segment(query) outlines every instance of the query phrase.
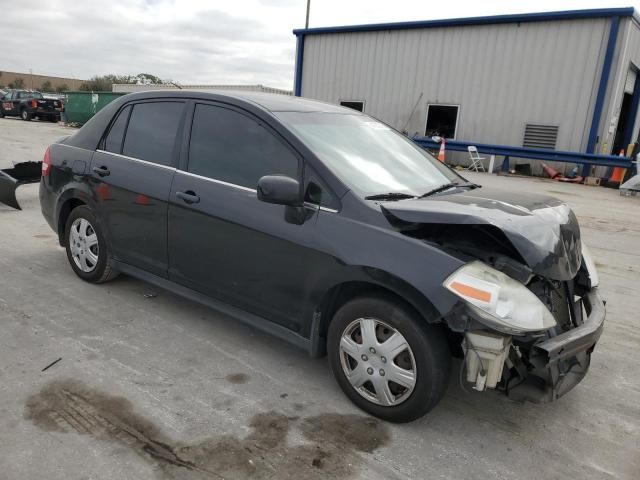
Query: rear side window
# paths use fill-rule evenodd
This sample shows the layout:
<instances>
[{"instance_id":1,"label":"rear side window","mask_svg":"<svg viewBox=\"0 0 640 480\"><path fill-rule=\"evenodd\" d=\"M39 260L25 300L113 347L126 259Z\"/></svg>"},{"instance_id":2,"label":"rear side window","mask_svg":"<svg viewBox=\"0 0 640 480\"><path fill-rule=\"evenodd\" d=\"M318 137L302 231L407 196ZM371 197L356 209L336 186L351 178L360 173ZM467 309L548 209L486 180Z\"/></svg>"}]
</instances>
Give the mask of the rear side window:
<instances>
[{"instance_id":1,"label":"rear side window","mask_svg":"<svg viewBox=\"0 0 640 480\"><path fill-rule=\"evenodd\" d=\"M105 150L112 153L120 154L122 150L122 146L125 130L131 107L132 106L128 106L122 110L121 110L115 122L113 123L105 140Z\"/></svg>"},{"instance_id":2,"label":"rear side window","mask_svg":"<svg viewBox=\"0 0 640 480\"><path fill-rule=\"evenodd\" d=\"M293 152L282 143L276 136L255 120L243 114L226 108L208 105L198 104L195 109L191 134L188 171L206 177L253 189L257 188L257 182L264 175L283 174L297 179L298 171L298 161Z\"/></svg>"},{"instance_id":3,"label":"rear side window","mask_svg":"<svg viewBox=\"0 0 640 480\"><path fill-rule=\"evenodd\" d=\"M180 102L155 102L134 104L125 136L124 144L122 153L128 156L163 165L171 165L175 141L182 115L184 103Z\"/></svg>"}]
</instances>

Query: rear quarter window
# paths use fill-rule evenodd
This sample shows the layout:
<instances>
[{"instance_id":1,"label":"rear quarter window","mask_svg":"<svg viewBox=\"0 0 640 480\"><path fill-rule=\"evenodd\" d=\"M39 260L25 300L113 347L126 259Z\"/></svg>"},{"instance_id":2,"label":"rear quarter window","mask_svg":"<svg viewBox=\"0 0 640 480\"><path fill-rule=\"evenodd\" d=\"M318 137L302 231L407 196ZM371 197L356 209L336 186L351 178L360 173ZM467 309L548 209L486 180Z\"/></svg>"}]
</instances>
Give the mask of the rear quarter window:
<instances>
[{"instance_id":1,"label":"rear quarter window","mask_svg":"<svg viewBox=\"0 0 640 480\"><path fill-rule=\"evenodd\" d=\"M116 119L113 123L105 139L104 150L110 152L119 154L121 153L125 130L131 109L131 106L127 106L118 114Z\"/></svg>"}]
</instances>

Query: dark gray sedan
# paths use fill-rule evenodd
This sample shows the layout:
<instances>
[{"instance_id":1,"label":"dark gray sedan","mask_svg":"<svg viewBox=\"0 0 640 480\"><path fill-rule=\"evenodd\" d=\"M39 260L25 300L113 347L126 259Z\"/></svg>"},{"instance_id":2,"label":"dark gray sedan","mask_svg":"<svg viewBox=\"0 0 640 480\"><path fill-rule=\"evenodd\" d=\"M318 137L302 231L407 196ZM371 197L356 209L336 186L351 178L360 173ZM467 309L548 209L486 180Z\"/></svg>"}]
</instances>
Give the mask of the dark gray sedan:
<instances>
[{"instance_id":1,"label":"dark gray sedan","mask_svg":"<svg viewBox=\"0 0 640 480\"><path fill-rule=\"evenodd\" d=\"M553 198L488 190L467 181L388 126L353 110L288 96L222 92L156 91L123 96L106 107L74 135L49 147L44 157L40 193L42 212L66 249L71 268L81 279L99 284L123 272L213 307L307 349L312 356L327 355L339 385L354 403L371 414L400 423L418 418L437 405L448 385L452 355L463 358L459 379L478 390L496 389L514 398L540 402L554 400L576 385L587 373L592 352L603 328L605 311L597 289L598 279L593 260L582 242L576 217L566 205Z\"/></svg>"}]
</instances>

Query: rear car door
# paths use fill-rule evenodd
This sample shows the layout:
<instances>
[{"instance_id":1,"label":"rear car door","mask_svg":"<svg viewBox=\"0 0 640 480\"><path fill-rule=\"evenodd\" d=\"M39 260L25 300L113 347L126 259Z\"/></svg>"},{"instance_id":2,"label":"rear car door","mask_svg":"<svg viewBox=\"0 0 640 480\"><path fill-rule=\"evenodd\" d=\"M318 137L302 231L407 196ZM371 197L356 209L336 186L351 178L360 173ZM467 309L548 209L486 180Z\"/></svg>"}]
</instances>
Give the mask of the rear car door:
<instances>
[{"instance_id":1,"label":"rear car door","mask_svg":"<svg viewBox=\"0 0 640 480\"><path fill-rule=\"evenodd\" d=\"M117 114L99 148L92 157L91 172L91 184L98 207L100 220L106 228L112 252L116 259L160 276L167 276L167 214L169 194L177 160L185 107L185 101L153 100L126 105Z\"/></svg>"},{"instance_id":2,"label":"rear car door","mask_svg":"<svg viewBox=\"0 0 640 480\"><path fill-rule=\"evenodd\" d=\"M199 103L194 106L190 136L185 153L186 171L177 170L171 192L169 210L169 278L179 283L296 331L304 330L308 325L301 324L301 312L309 297L310 287L314 282L314 276L324 271L319 265L333 260L314 249L317 212L301 225L289 223L285 220L285 206L259 202L256 193L257 182L263 175L280 174L301 179L302 159L268 125L242 110L227 106Z\"/></svg>"}]
</instances>

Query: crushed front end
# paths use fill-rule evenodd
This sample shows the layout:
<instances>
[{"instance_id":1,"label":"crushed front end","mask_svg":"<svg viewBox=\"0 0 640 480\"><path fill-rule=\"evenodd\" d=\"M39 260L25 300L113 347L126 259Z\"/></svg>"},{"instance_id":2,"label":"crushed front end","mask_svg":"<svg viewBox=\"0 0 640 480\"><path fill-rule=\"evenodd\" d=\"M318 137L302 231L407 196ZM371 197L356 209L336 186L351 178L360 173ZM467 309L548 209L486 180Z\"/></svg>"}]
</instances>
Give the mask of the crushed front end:
<instances>
[{"instance_id":1,"label":"crushed front end","mask_svg":"<svg viewBox=\"0 0 640 480\"><path fill-rule=\"evenodd\" d=\"M471 383L475 389L496 388L514 400L525 400L538 403L553 401L565 394L580 382L588 371L592 353L603 329L605 317L605 307L597 288L581 282L579 277L569 282L547 282L539 279L529 286L547 304L557 323L549 330L516 335L488 329L474 317L474 312L468 311L469 329L464 333L463 350L465 356L463 376L466 381Z\"/></svg>"},{"instance_id":2,"label":"crushed front end","mask_svg":"<svg viewBox=\"0 0 640 480\"><path fill-rule=\"evenodd\" d=\"M581 237L577 218L567 205L556 199L529 194L488 191L479 193L475 191L385 204L382 210L389 222L403 234L422 241L463 262L441 285L459 301L442 316L452 333L451 344L465 356L461 377L477 390L498 389L514 399L541 402L556 400L581 381L589 367L592 352L603 330L605 309L598 291L598 277L594 262Z\"/></svg>"}]
</instances>

